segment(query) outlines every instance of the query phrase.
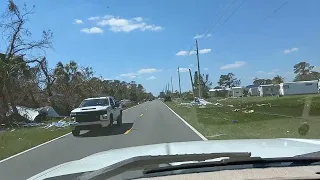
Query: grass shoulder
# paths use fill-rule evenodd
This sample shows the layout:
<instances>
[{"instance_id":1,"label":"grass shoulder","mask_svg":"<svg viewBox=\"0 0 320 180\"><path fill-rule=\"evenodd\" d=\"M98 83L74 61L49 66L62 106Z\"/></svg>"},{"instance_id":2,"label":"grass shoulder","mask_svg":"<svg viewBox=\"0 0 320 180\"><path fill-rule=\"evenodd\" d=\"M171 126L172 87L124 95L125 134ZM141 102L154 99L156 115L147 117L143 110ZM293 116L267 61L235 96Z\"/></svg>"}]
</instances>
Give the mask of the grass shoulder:
<instances>
[{"instance_id":1,"label":"grass shoulder","mask_svg":"<svg viewBox=\"0 0 320 180\"><path fill-rule=\"evenodd\" d=\"M6 158L23 151L58 137L68 133L72 131L70 127L66 128L55 128L45 129L41 127L32 127L30 128L24 128L8 131L6 131L0 132L0 160Z\"/></svg>"},{"instance_id":2,"label":"grass shoulder","mask_svg":"<svg viewBox=\"0 0 320 180\"><path fill-rule=\"evenodd\" d=\"M320 138L320 131L318 131L318 127L320 127L320 114L318 110L320 109L320 96L314 96L308 106L309 108L307 117L303 117L305 106L307 96L293 96L291 97L278 98L272 97L260 97L248 98L230 99L223 101L218 101L221 106L213 105L207 105L202 107L196 106L187 106L174 102L166 102L167 105L177 113L202 134L209 139L244 139L267 138ZM308 123L310 128L306 135L301 135L299 132L299 128L304 123Z\"/></svg>"}]
</instances>

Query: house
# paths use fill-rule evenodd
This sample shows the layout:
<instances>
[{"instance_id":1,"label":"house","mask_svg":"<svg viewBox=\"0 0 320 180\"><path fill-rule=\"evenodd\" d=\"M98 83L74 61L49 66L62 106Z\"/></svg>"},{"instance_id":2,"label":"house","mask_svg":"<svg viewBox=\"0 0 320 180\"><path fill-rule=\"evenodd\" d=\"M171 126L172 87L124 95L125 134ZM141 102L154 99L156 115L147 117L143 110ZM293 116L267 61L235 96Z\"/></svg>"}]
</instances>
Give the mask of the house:
<instances>
[{"instance_id":1,"label":"house","mask_svg":"<svg viewBox=\"0 0 320 180\"><path fill-rule=\"evenodd\" d=\"M230 88L223 87L219 87L219 88L210 89L209 92L210 95L212 96L216 96L223 97L228 96L228 94L230 90Z\"/></svg>"},{"instance_id":2,"label":"house","mask_svg":"<svg viewBox=\"0 0 320 180\"><path fill-rule=\"evenodd\" d=\"M279 95L279 91L280 87L279 84L269 84L265 85L261 85L258 87L259 95L262 96L277 96Z\"/></svg>"},{"instance_id":3,"label":"house","mask_svg":"<svg viewBox=\"0 0 320 180\"><path fill-rule=\"evenodd\" d=\"M253 87L248 90L248 95L251 96L259 96L260 95L258 87Z\"/></svg>"},{"instance_id":4,"label":"house","mask_svg":"<svg viewBox=\"0 0 320 180\"><path fill-rule=\"evenodd\" d=\"M249 85L247 86L246 87L247 91L248 89L248 95L251 96L259 96L259 90L258 89L259 85Z\"/></svg>"},{"instance_id":5,"label":"house","mask_svg":"<svg viewBox=\"0 0 320 180\"><path fill-rule=\"evenodd\" d=\"M280 95L291 95L308 94L314 94L318 93L318 86L319 80L313 80L311 81L302 81L292 82L280 83Z\"/></svg>"},{"instance_id":6,"label":"house","mask_svg":"<svg viewBox=\"0 0 320 180\"><path fill-rule=\"evenodd\" d=\"M243 88L241 87L232 87L230 91L232 97L242 97L243 95Z\"/></svg>"}]
</instances>

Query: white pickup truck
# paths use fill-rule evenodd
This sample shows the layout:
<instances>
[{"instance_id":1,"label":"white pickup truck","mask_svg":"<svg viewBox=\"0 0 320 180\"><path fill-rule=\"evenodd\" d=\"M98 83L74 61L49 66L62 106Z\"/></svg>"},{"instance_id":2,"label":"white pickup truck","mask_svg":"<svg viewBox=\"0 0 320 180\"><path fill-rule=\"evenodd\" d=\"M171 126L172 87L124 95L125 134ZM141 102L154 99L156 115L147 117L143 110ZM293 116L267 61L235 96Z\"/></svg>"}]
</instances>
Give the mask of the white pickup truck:
<instances>
[{"instance_id":1,"label":"white pickup truck","mask_svg":"<svg viewBox=\"0 0 320 180\"><path fill-rule=\"evenodd\" d=\"M79 107L71 111L70 115L71 119L77 122L72 132L73 136L79 136L81 130L93 130L96 128L106 127L109 126L113 126L115 120L118 126L122 124L122 107L119 101L115 101L114 97L108 96L106 97L88 98L82 101Z\"/></svg>"}]
</instances>

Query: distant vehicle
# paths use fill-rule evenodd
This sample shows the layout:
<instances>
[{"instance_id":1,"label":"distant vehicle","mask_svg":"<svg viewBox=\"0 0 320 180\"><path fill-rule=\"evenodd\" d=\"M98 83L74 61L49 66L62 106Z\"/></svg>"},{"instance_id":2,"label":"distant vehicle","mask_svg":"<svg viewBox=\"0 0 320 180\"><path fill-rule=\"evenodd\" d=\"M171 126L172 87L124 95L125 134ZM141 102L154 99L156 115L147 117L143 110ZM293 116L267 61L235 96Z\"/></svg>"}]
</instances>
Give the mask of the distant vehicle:
<instances>
[{"instance_id":1,"label":"distant vehicle","mask_svg":"<svg viewBox=\"0 0 320 180\"><path fill-rule=\"evenodd\" d=\"M104 97L88 98L83 100L79 107L71 111L70 117L77 122L72 133L75 137L79 135L81 130L91 130L96 128L100 128L109 126L113 126L115 120L118 126L122 124L122 107L119 101L115 101L114 97L108 96Z\"/></svg>"}]
</instances>

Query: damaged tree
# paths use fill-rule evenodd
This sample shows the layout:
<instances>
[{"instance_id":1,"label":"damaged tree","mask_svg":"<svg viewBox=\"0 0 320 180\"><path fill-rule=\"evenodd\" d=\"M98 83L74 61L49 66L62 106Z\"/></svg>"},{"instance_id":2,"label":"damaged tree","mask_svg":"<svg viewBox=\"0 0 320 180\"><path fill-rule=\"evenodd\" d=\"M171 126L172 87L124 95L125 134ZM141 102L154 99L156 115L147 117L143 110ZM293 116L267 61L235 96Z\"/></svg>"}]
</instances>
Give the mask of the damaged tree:
<instances>
[{"instance_id":1,"label":"damaged tree","mask_svg":"<svg viewBox=\"0 0 320 180\"><path fill-rule=\"evenodd\" d=\"M37 61L27 59L32 57L28 54L32 50L44 50L52 47L52 33L50 30L42 32L42 38L36 41L31 39L31 32L24 26L28 20L28 16L34 14L35 5L29 10L26 5L20 8L12 1L14 0L9 0L7 9L2 16L2 21L0 27L2 30L3 39L6 44L6 48L4 56L0 58L0 95L5 109L7 113L11 108L14 115L18 115L18 111L16 107L16 100L14 96L13 88L15 83L17 83L17 74L24 72L22 71L30 70L29 63L33 63Z\"/></svg>"}]
</instances>

